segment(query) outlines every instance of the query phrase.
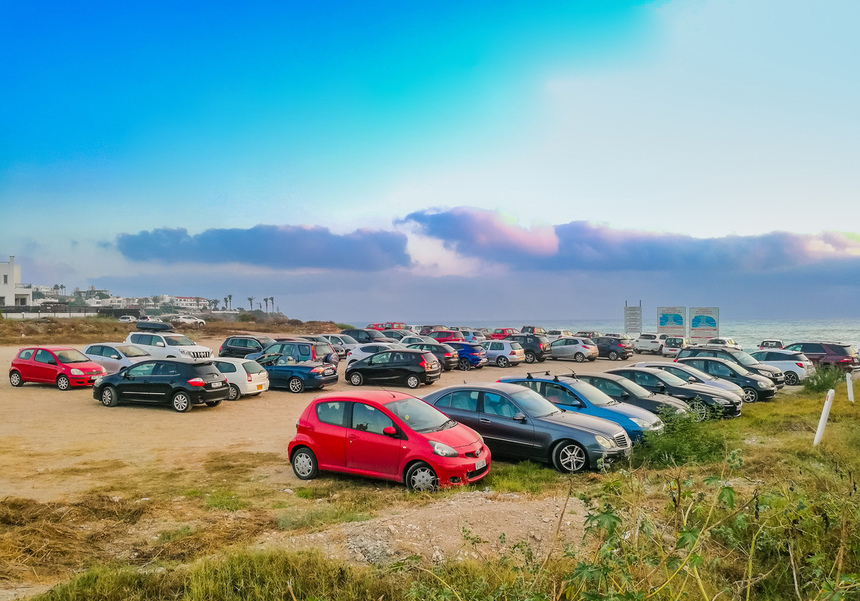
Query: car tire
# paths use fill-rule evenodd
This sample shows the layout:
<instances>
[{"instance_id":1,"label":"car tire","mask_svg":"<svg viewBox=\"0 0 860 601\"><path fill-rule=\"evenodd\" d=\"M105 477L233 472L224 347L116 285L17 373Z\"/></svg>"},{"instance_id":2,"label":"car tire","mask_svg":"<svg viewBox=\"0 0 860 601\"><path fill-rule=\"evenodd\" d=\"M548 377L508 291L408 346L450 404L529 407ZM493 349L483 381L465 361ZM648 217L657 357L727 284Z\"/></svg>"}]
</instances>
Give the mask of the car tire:
<instances>
[{"instance_id":1,"label":"car tire","mask_svg":"<svg viewBox=\"0 0 860 601\"><path fill-rule=\"evenodd\" d=\"M319 472L317 459L312 451L306 447L299 447L293 454L291 460L291 464L295 475L302 480L309 480L315 478Z\"/></svg>"},{"instance_id":2,"label":"car tire","mask_svg":"<svg viewBox=\"0 0 860 601\"><path fill-rule=\"evenodd\" d=\"M21 374L17 371L10 371L9 376L10 384L14 387L18 387L22 386L24 382Z\"/></svg>"},{"instance_id":3,"label":"car tire","mask_svg":"<svg viewBox=\"0 0 860 601\"><path fill-rule=\"evenodd\" d=\"M351 385L356 386L360 386L364 383L364 379L361 373L357 372L353 372L348 378Z\"/></svg>"},{"instance_id":4,"label":"car tire","mask_svg":"<svg viewBox=\"0 0 860 601\"><path fill-rule=\"evenodd\" d=\"M72 386L69 379L66 375L62 374L56 378L56 385L59 390L64 391L68 390Z\"/></svg>"},{"instance_id":5,"label":"car tire","mask_svg":"<svg viewBox=\"0 0 860 601\"><path fill-rule=\"evenodd\" d=\"M585 361L585 356L583 353L579 352L574 355L574 360L579 363L581 363Z\"/></svg>"},{"instance_id":6,"label":"car tire","mask_svg":"<svg viewBox=\"0 0 860 601\"><path fill-rule=\"evenodd\" d=\"M526 363L530 364L535 363L536 359L536 355L533 352L529 351L525 353L525 359Z\"/></svg>"},{"instance_id":7,"label":"car tire","mask_svg":"<svg viewBox=\"0 0 860 601\"><path fill-rule=\"evenodd\" d=\"M546 361L546 357L541 357L536 360L539 362L544 362Z\"/></svg>"},{"instance_id":8,"label":"car tire","mask_svg":"<svg viewBox=\"0 0 860 601\"><path fill-rule=\"evenodd\" d=\"M611 350L608 354L608 358L610 361L614 361L618 360L619 356L617 352Z\"/></svg>"},{"instance_id":9,"label":"car tire","mask_svg":"<svg viewBox=\"0 0 860 601\"><path fill-rule=\"evenodd\" d=\"M463 371L467 371L471 369L471 365L470 361L466 358L465 357L461 357L458 362L458 368Z\"/></svg>"},{"instance_id":10,"label":"car tire","mask_svg":"<svg viewBox=\"0 0 860 601\"><path fill-rule=\"evenodd\" d=\"M800 380L797 374L791 371L785 371L784 374L785 380L785 384L790 386L799 385Z\"/></svg>"},{"instance_id":11,"label":"car tire","mask_svg":"<svg viewBox=\"0 0 860 601\"><path fill-rule=\"evenodd\" d=\"M171 405L175 411L182 413L187 412L190 410L193 404L190 397L186 391L177 391L173 396L171 400Z\"/></svg>"},{"instance_id":12,"label":"car tire","mask_svg":"<svg viewBox=\"0 0 860 601\"><path fill-rule=\"evenodd\" d=\"M575 473L584 470L589 464L587 453L582 445L573 441L566 440L559 443L554 447L552 455L552 462L554 466L559 472L566 473Z\"/></svg>"},{"instance_id":13,"label":"car tire","mask_svg":"<svg viewBox=\"0 0 860 601\"><path fill-rule=\"evenodd\" d=\"M209 407L215 407L219 405L223 401L219 400L214 400L216 401L209 401L205 402L205 405Z\"/></svg>"},{"instance_id":14,"label":"car tire","mask_svg":"<svg viewBox=\"0 0 860 601\"><path fill-rule=\"evenodd\" d=\"M227 400L232 401L238 400L241 396L241 392L236 384L229 384L229 391Z\"/></svg>"},{"instance_id":15,"label":"car tire","mask_svg":"<svg viewBox=\"0 0 860 601\"><path fill-rule=\"evenodd\" d=\"M701 398L695 398L688 403L691 414L696 422L701 422L706 420L709 415L709 410L707 405Z\"/></svg>"},{"instance_id":16,"label":"car tire","mask_svg":"<svg viewBox=\"0 0 860 601\"><path fill-rule=\"evenodd\" d=\"M509 366L509 361L506 356L502 355L501 355L497 357L496 361L496 365L501 368L505 368Z\"/></svg>"},{"instance_id":17,"label":"car tire","mask_svg":"<svg viewBox=\"0 0 860 601\"><path fill-rule=\"evenodd\" d=\"M288 388L291 392L296 393L300 393L304 392L305 388L304 382L300 378L296 377L292 377L288 382Z\"/></svg>"},{"instance_id":18,"label":"car tire","mask_svg":"<svg viewBox=\"0 0 860 601\"><path fill-rule=\"evenodd\" d=\"M118 403L118 397L116 389L112 386L105 386L100 393L99 397L101 404L107 407L115 407Z\"/></svg>"},{"instance_id":19,"label":"car tire","mask_svg":"<svg viewBox=\"0 0 860 601\"><path fill-rule=\"evenodd\" d=\"M407 469L404 480L408 489L417 492L432 492L438 488L438 478L431 466L423 462L415 462Z\"/></svg>"},{"instance_id":20,"label":"car tire","mask_svg":"<svg viewBox=\"0 0 860 601\"><path fill-rule=\"evenodd\" d=\"M743 387L743 399L744 403L756 403L759 399L759 395L758 391L754 388L750 387Z\"/></svg>"},{"instance_id":21,"label":"car tire","mask_svg":"<svg viewBox=\"0 0 860 601\"><path fill-rule=\"evenodd\" d=\"M406 386L411 389L415 389L419 387L421 382L417 375L411 374L405 378L405 382Z\"/></svg>"}]
</instances>

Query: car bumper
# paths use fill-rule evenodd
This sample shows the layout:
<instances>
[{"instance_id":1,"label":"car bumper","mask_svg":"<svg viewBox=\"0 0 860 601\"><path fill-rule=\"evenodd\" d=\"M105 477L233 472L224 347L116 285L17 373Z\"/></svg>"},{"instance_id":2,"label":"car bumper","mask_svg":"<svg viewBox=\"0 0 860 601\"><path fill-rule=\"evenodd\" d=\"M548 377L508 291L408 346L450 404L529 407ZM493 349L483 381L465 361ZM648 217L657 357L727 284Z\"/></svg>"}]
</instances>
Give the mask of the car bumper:
<instances>
[{"instance_id":1,"label":"car bumper","mask_svg":"<svg viewBox=\"0 0 860 601\"><path fill-rule=\"evenodd\" d=\"M481 480L489 473L491 466L491 453L485 446L480 459L460 457L452 458L439 458L443 461L435 462L432 466L437 475L440 488L448 488L470 484ZM482 467L478 467L481 462L485 463Z\"/></svg>"},{"instance_id":2,"label":"car bumper","mask_svg":"<svg viewBox=\"0 0 860 601\"><path fill-rule=\"evenodd\" d=\"M306 389L319 389L329 385L335 384L338 380L338 375L336 371L332 374L328 375L314 375L304 382Z\"/></svg>"},{"instance_id":3,"label":"car bumper","mask_svg":"<svg viewBox=\"0 0 860 601\"><path fill-rule=\"evenodd\" d=\"M192 390L188 391L194 404L199 404L209 402L226 400L229 395L229 387L225 385L220 388L214 389Z\"/></svg>"},{"instance_id":4,"label":"car bumper","mask_svg":"<svg viewBox=\"0 0 860 601\"><path fill-rule=\"evenodd\" d=\"M599 450L589 449L590 469L600 469L601 463L605 465L611 464L615 462L621 461L629 457L632 451L632 447L613 450L606 450L599 446Z\"/></svg>"},{"instance_id":5,"label":"car bumper","mask_svg":"<svg viewBox=\"0 0 860 601\"><path fill-rule=\"evenodd\" d=\"M488 363L488 360L486 356L475 358L477 357L468 357L469 360L472 367L482 367Z\"/></svg>"},{"instance_id":6,"label":"car bumper","mask_svg":"<svg viewBox=\"0 0 860 601\"><path fill-rule=\"evenodd\" d=\"M245 382L239 386L241 394L244 395L249 395L261 393L267 391L269 388L269 379L259 382Z\"/></svg>"}]
</instances>

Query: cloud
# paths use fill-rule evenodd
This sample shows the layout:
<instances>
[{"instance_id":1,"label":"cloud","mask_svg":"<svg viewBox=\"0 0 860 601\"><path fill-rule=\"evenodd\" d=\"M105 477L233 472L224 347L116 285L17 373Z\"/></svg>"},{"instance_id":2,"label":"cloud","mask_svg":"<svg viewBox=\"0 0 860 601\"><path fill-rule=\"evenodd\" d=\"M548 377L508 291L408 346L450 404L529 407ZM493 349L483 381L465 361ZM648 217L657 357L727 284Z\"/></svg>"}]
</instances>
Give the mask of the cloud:
<instances>
[{"instance_id":1,"label":"cloud","mask_svg":"<svg viewBox=\"0 0 860 601\"><path fill-rule=\"evenodd\" d=\"M402 221L417 224L420 234L441 240L445 246L467 257L503 264L518 270L575 271L624 271L735 272L752 273L785 271L804 266L837 262L844 268L860 270L860 241L855 235L833 232L811 235L775 232L754 236L729 236L703 239L684 235L621 230L585 221L574 221L556 226L527 229L504 220L497 214L486 210L461 207L448 210L419 211L410 214Z\"/></svg>"},{"instance_id":2,"label":"cloud","mask_svg":"<svg viewBox=\"0 0 860 601\"><path fill-rule=\"evenodd\" d=\"M313 268L354 270L367 272L410 266L411 260L406 248L407 237L401 233L360 229L345 235L334 234L324 227L311 227L259 225L248 229L210 229L191 236L185 229L164 228L119 235L116 240L116 247L125 258L134 261L153 261L170 264L190 262L209 264L238 263L280 269Z\"/></svg>"}]
</instances>

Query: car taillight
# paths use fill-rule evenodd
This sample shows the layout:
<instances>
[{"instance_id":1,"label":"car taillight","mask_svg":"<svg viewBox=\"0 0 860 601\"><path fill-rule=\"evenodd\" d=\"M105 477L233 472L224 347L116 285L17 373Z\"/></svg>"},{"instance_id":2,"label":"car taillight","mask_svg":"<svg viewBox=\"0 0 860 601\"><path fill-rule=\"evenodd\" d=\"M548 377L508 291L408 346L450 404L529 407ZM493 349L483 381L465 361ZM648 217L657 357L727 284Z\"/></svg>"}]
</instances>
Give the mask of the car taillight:
<instances>
[{"instance_id":1,"label":"car taillight","mask_svg":"<svg viewBox=\"0 0 860 601\"><path fill-rule=\"evenodd\" d=\"M853 358L851 357L844 357L844 358L839 360L839 363L849 362L853 362Z\"/></svg>"},{"instance_id":2,"label":"car taillight","mask_svg":"<svg viewBox=\"0 0 860 601\"><path fill-rule=\"evenodd\" d=\"M796 366L803 368L804 366L804 364L800 362L796 362Z\"/></svg>"},{"instance_id":3,"label":"car taillight","mask_svg":"<svg viewBox=\"0 0 860 601\"><path fill-rule=\"evenodd\" d=\"M516 351L514 350L513 350L508 354L511 355L516 355Z\"/></svg>"},{"instance_id":4,"label":"car taillight","mask_svg":"<svg viewBox=\"0 0 860 601\"><path fill-rule=\"evenodd\" d=\"M419 363L419 366L426 369L427 365L426 360L422 357Z\"/></svg>"},{"instance_id":5,"label":"car taillight","mask_svg":"<svg viewBox=\"0 0 860 601\"><path fill-rule=\"evenodd\" d=\"M249 372L247 375L247 380L248 382L252 382L252 376Z\"/></svg>"},{"instance_id":6,"label":"car taillight","mask_svg":"<svg viewBox=\"0 0 860 601\"><path fill-rule=\"evenodd\" d=\"M196 386L200 387L205 386L205 382L202 378L198 377L197 378L193 378L187 381L188 384L192 386Z\"/></svg>"},{"instance_id":7,"label":"car taillight","mask_svg":"<svg viewBox=\"0 0 860 601\"><path fill-rule=\"evenodd\" d=\"M446 352L444 356L446 357L450 357L454 355L452 354L454 353Z\"/></svg>"},{"instance_id":8,"label":"car taillight","mask_svg":"<svg viewBox=\"0 0 860 601\"><path fill-rule=\"evenodd\" d=\"M310 370L310 373L322 373L326 370L322 367L315 367Z\"/></svg>"}]
</instances>

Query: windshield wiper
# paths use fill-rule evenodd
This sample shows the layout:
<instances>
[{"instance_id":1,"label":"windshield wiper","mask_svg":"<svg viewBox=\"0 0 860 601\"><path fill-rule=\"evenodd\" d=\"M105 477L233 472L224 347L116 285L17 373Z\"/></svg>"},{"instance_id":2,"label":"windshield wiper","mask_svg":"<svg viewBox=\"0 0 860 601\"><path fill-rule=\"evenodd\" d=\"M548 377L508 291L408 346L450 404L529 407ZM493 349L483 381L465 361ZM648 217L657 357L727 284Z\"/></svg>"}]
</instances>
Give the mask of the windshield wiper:
<instances>
[{"instance_id":1,"label":"windshield wiper","mask_svg":"<svg viewBox=\"0 0 860 601\"><path fill-rule=\"evenodd\" d=\"M449 419L447 420L441 424L437 431L439 431L450 428L456 426L458 422L453 419Z\"/></svg>"}]
</instances>

